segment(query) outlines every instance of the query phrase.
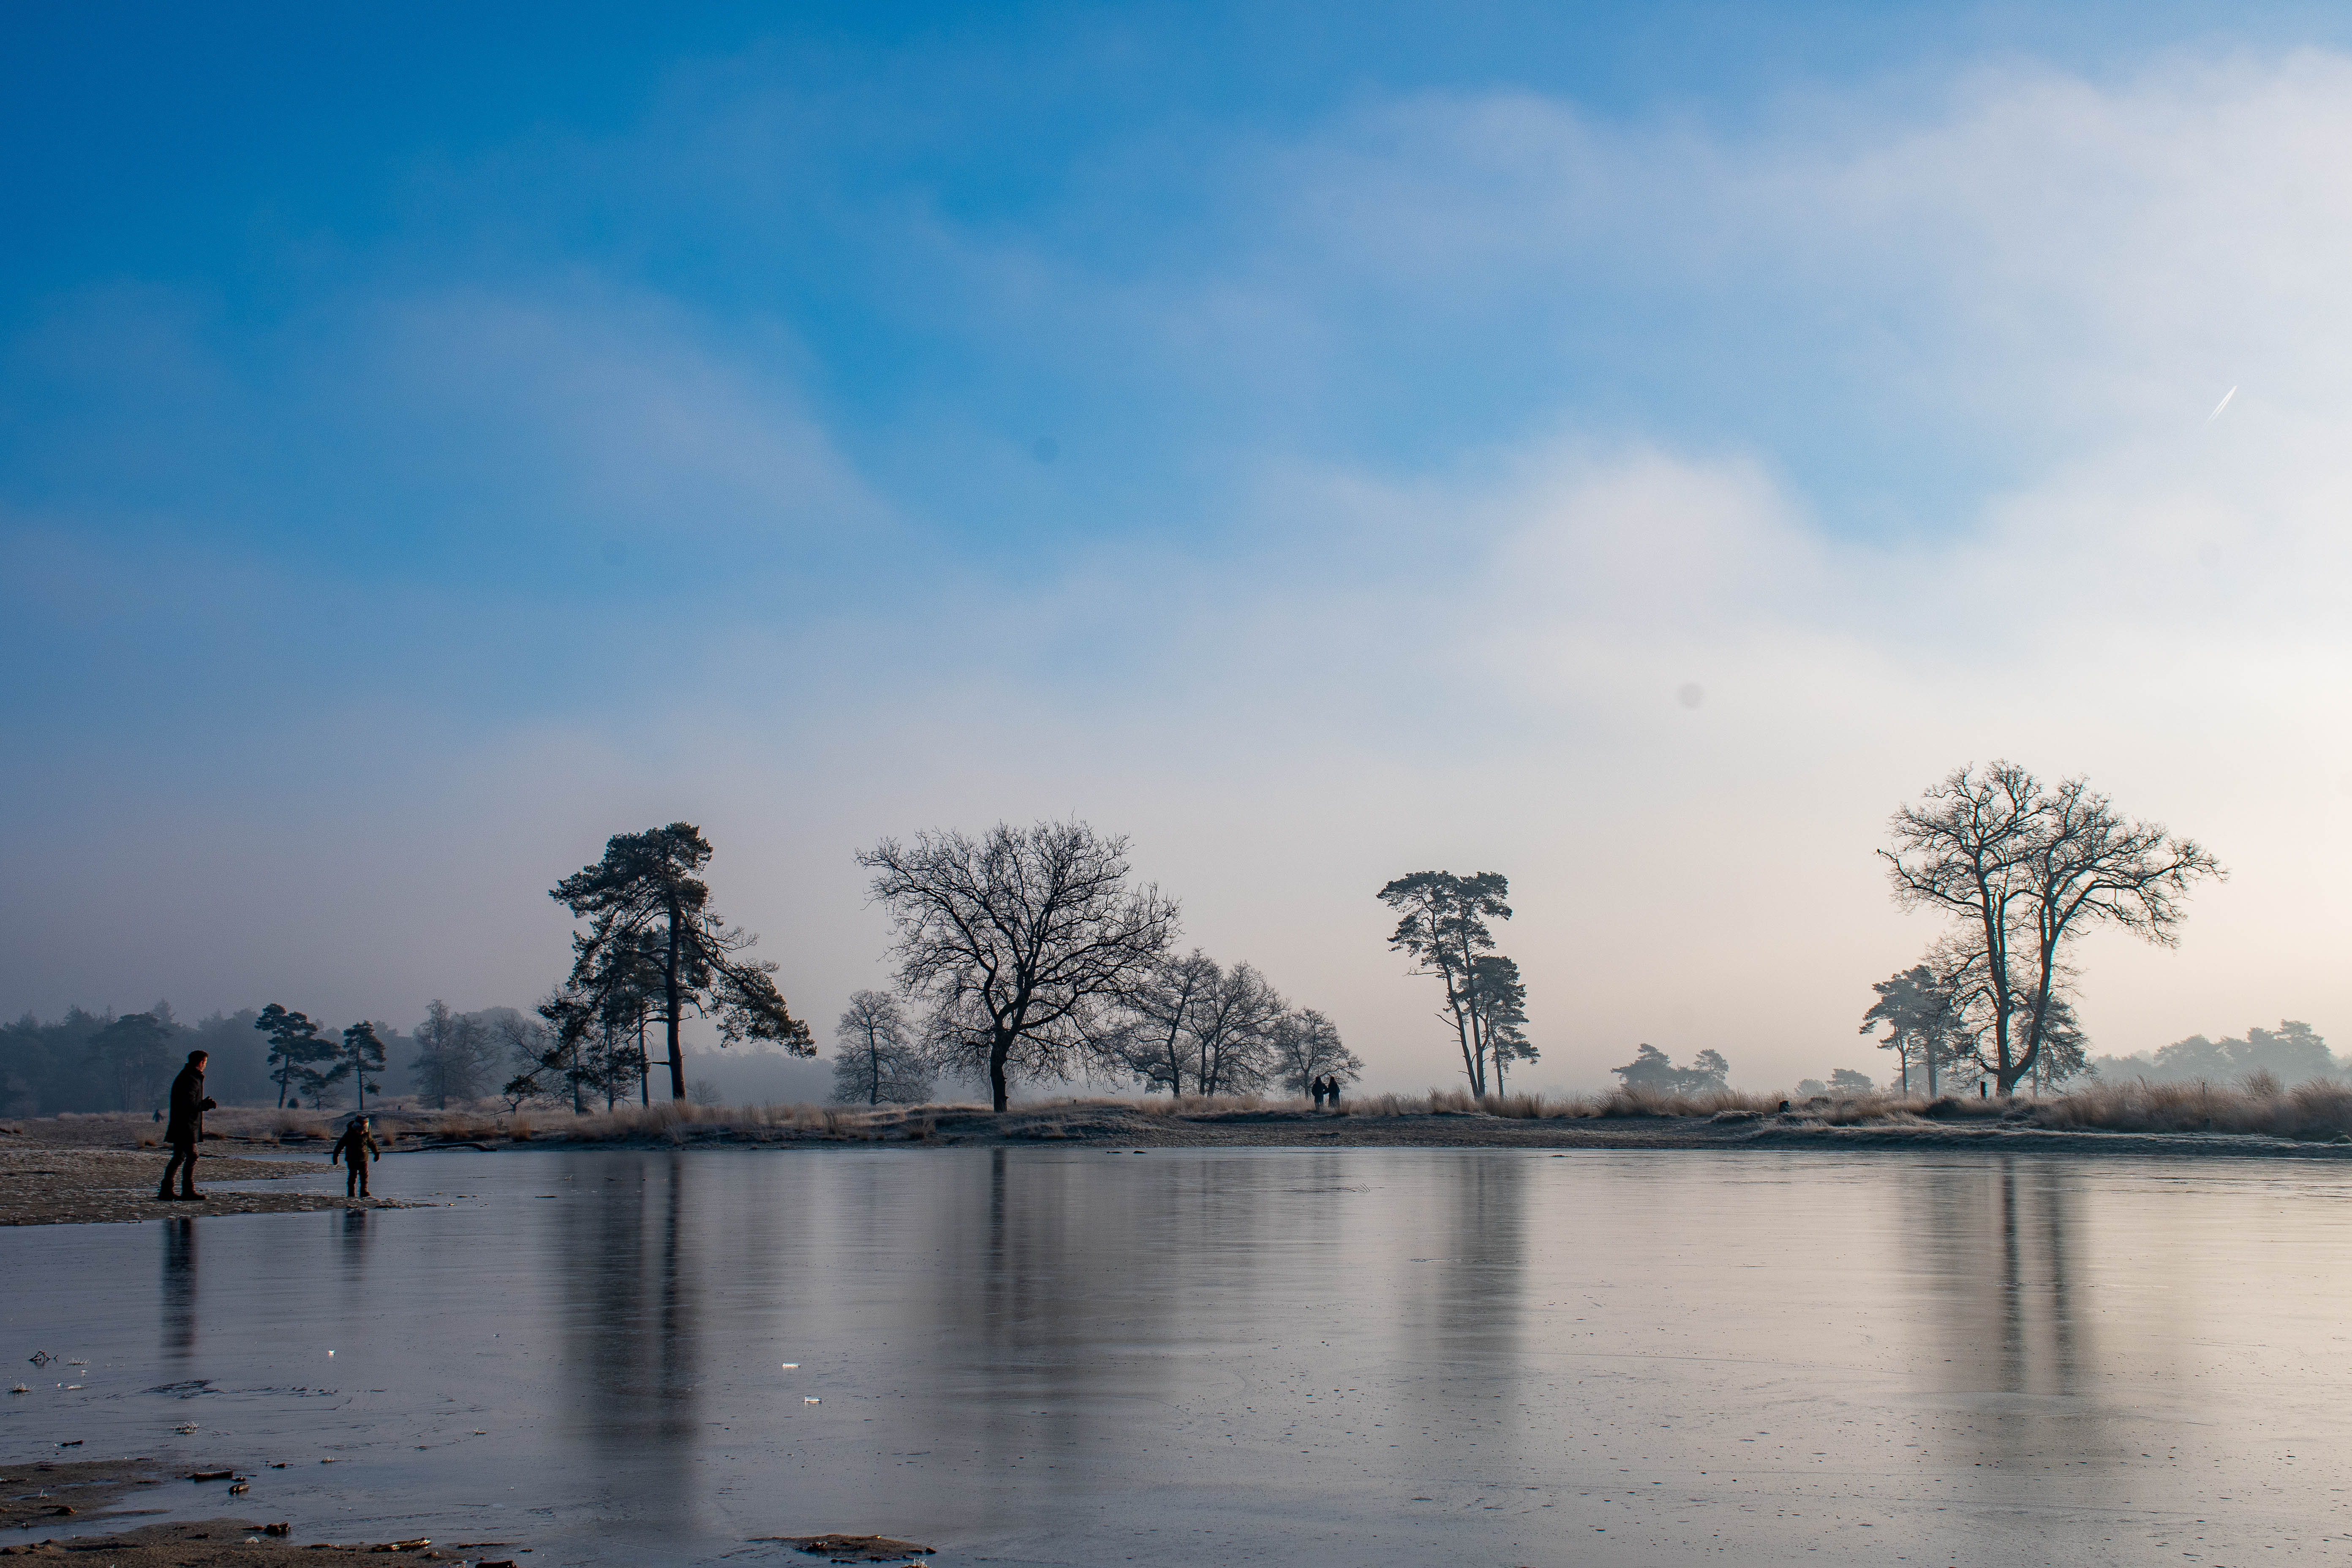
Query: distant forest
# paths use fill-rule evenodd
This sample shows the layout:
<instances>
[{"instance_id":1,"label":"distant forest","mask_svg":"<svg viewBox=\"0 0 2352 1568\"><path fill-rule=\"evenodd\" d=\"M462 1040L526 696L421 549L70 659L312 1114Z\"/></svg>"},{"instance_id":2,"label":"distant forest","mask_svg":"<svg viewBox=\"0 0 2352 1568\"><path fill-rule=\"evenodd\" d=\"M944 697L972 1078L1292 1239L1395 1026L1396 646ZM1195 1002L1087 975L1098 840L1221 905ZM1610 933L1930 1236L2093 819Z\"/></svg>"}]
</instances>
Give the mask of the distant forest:
<instances>
[{"instance_id":1,"label":"distant forest","mask_svg":"<svg viewBox=\"0 0 2352 1568\"><path fill-rule=\"evenodd\" d=\"M186 1024L163 1001L142 1012L127 1015L73 1008L58 1020L44 1023L30 1013L0 1027L0 1115L21 1117L68 1112L146 1111L162 1108L171 1079L192 1049L208 1051L207 1092L223 1105L275 1105L279 1090L268 1075L268 1037L255 1026L260 1014L250 1007ZM830 1089L831 1066L740 1047L725 1052L688 1050L688 1075L701 1097L733 1103L820 1101ZM417 1068L425 1051L415 1033L375 1020L375 1032L386 1047L385 1068L369 1075L371 1099L415 1099L425 1089ZM488 1026L521 1014L501 1006L455 1016ZM328 1109L349 1109L353 1087L347 1081L333 1086L324 1099ZM491 1097L499 1085L492 1082L481 1093Z\"/></svg>"},{"instance_id":2,"label":"distant forest","mask_svg":"<svg viewBox=\"0 0 2352 1568\"><path fill-rule=\"evenodd\" d=\"M193 1024L179 1021L167 1001L142 1012L123 1015L73 1007L57 1021L44 1023L30 1013L0 1028L0 1111L15 1116L149 1110L162 1108L172 1079L189 1051L201 1048L211 1054L206 1091L223 1104L275 1103L277 1090L267 1076L268 1042L254 1026L258 1015L254 1008L211 1016ZM378 1031L404 1064L410 1042L379 1023Z\"/></svg>"},{"instance_id":3,"label":"distant forest","mask_svg":"<svg viewBox=\"0 0 2352 1568\"><path fill-rule=\"evenodd\" d=\"M2149 1082L2235 1082L2255 1073L2267 1074L2288 1087L2316 1079L2352 1077L2352 1062L2335 1058L2322 1037L2307 1023L2284 1019L2276 1030L2251 1027L2244 1037L2211 1040L2201 1035L2191 1036L2152 1053L2098 1057L2092 1065L2099 1080L2112 1084L2144 1079Z\"/></svg>"},{"instance_id":4,"label":"distant forest","mask_svg":"<svg viewBox=\"0 0 2352 1568\"><path fill-rule=\"evenodd\" d=\"M0 1115L17 1117L72 1112L148 1110L161 1107L171 1078L190 1049L210 1053L207 1090L223 1104L271 1105L278 1097L265 1059L268 1046L253 1008L181 1023L167 1002L142 1013L127 1015L74 1009L47 1024L29 1014L0 1028ZM2287 1086L2320 1078L2352 1079L2352 1060L2336 1058L2309 1024L2284 1019L2274 1030L2257 1027L2218 1040L2196 1034L2151 1052L2095 1058L2087 1075L2105 1082L2235 1082L2265 1072ZM723 1103L815 1102L828 1098L839 1062L855 1059L845 1040L836 1061L814 1061L757 1049L686 1052L688 1076L696 1098ZM419 1068L427 1052L419 1036L436 1015L428 1008L426 1020L407 1032L376 1022L388 1061L372 1095L413 1100L426 1092ZM1720 1058L1708 1051L1689 1068L1675 1068L1654 1047L1644 1047L1633 1064L1613 1070L1629 1084L1693 1089L1725 1086ZM1808 1079L1800 1092L1861 1092L1866 1075L1843 1070L1827 1086ZM523 1017L516 1009L500 1007L444 1016L475 1023L486 1035L498 1022ZM330 1109L348 1109L352 1091L346 1082L326 1095ZM480 1097L494 1100L497 1084L485 1081ZM974 1086L960 1082L941 1088L966 1093Z\"/></svg>"}]
</instances>

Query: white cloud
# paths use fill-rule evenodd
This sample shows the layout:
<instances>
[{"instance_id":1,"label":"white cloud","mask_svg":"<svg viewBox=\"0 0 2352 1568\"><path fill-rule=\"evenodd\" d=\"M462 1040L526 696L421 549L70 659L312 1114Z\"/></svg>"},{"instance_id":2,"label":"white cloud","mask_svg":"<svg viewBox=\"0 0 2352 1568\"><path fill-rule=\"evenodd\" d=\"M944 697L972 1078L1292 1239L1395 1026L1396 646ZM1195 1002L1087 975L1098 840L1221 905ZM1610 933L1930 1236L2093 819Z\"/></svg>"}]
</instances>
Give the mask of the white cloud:
<instances>
[{"instance_id":1,"label":"white cloud","mask_svg":"<svg viewBox=\"0 0 2352 1568\"><path fill-rule=\"evenodd\" d=\"M1638 1041L1725 1051L1750 1084L1874 1062L1854 1031L1871 980L1908 961L1932 932L1890 910L1871 856L1887 810L1957 763L2004 753L2050 773L2084 771L2126 806L2206 838L2238 875L2199 899L2180 952L2095 946L2085 1016L2105 1050L2296 1015L2352 1046L2352 1004L2335 961L2352 862L2352 749L2336 722L2347 677L2343 339L2352 317L2333 276L2352 208L2352 62L2319 55L2164 68L2111 87L2026 71L1974 76L1925 109L1835 106L1736 143L1691 127L1608 127L1528 96L1421 100L1369 112L1247 168L1234 188L1275 217L1221 275L1098 284L1064 265L1052 287L1119 352L1153 321L1250 395L1328 396L1380 334L1492 315L1559 347L1654 332L1675 374L1703 374L1719 332L1725 376L1778 400L1732 431L1645 430L1638 400L1597 418L1590 389L1448 460L1298 456L1277 440L1188 454L1233 508L1202 525L1214 548L1126 541L851 595L816 636L782 616L715 619L672 639L693 703L661 721L541 721L488 740L424 714L367 802L404 801L364 830L295 835L281 864L350 885L408 866L381 901L303 902L305 929L402 954L325 1010L405 1013L453 972L519 1001L546 984L541 889L613 831L694 816L720 841L722 908L766 934L796 1001L823 1025L872 970L883 926L861 903L849 850L887 831L1074 812L1134 835L1140 868L1187 900L1193 937L1337 1016L1387 1083L1412 1087L1444 1071L1426 985L1397 974L1373 892L1387 877L1436 864L1510 873L1547 1081L1593 1084ZM385 308L386 366L484 438L457 467L492 496L547 476L560 511L643 521L655 540L776 517L838 530L853 561L902 562L908 535L782 376L751 376L682 312L586 290L547 301L456 298ZM1974 442L2014 479L1949 501L1952 526L1898 533L1854 527L1804 488L1824 448L1907 426L1923 451ZM153 972L214 884L143 881L130 847L66 929L143 885L170 906L107 973ZM452 907L415 858L434 841L467 864ZM1775 450L1791 414L1833 426L1803 465ZM275 930L264 879L237 897L244 930ZM162 816L122 843L156 851L188 824ZM2224 421L2203 420L2229 384L2244 386Z\"/></svg>"}]
</instances>

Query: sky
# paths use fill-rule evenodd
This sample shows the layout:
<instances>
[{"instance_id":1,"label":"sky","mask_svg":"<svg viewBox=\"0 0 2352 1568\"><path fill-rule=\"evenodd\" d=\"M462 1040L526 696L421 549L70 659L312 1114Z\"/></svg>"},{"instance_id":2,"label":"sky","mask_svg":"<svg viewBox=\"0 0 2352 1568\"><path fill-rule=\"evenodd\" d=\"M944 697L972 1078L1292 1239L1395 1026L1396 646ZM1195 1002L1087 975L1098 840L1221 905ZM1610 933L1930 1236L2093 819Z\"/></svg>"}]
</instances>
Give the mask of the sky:
<instances>
[{"instance_id":1,"label":"sky","mask_svg":"<svg viewBox=\"0 0 2352 1568\"><path fill-rule=\"evenodd\" d=\"M884 836L1074 816L1129 837L1135 871L1183 903L1185 939L1332 1016L1383 1089L1446 1081L1435 982L1404 973L1377 889L1414 869L1504 872L1540 1060L1528 1087L1595 1088L1641 1044L1723 1053L1746 1088L1893 1064L1857 1033L1872 982L1913 962L1940 928L1893 907L1875 856L1891 810L1959 764L2004 758L2094 785L2213 849L2231 877L2196 894L2178 948L2087 941L2080 1013L2101 1054L2300 1018L2352 1048L2342 945L2352 864L2346 254L2352 253L2352 23L2338 7L2140 5L572 6L16 8L0 29L0 1012L285 1005L410 1026L427 1003L527 1005L562 976L569 924L545 890L618 833L684 818L714 840L714 902L751 931L822 1041L852 990L887 983L889 927L851 857Z\"/></svg>"}]
</instances>

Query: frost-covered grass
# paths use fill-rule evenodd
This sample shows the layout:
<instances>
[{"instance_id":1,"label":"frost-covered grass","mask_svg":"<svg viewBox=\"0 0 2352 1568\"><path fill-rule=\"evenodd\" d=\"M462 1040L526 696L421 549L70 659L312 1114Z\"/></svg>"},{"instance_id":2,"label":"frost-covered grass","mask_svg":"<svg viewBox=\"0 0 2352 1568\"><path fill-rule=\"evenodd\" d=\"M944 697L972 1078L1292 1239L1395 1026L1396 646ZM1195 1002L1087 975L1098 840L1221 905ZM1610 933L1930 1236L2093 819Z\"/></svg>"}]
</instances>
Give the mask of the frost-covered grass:
<instances>
[{"instance_id":1,"label":"frost-covered grass","mask_svg":"<svg viewBox=\"0 0 2352 1568\"><path fill-rule=\"evenodd\" d=\"M2259 1133L2306 1140L2352 1136L2352 1083L2325 1079L2290 1088L2259 1072L2233 1084L2095 1083L2049 1097L1981 1098L1973 1093L1937 1097L1887 1091L1840 1096L1724 1090L1690 1094L1636 1088L1586 1094L1489 1094L1480 1100L1465 1090L1434 1089L1419 1095L1387 1093L1354 1095L1342 1101L1344 1113L1363 1118L1485 1115L1515 1120L1597 1120L1615 1118L1756 1118L1785 1112L1793 1119L1830 1125L1898 1125L1909 1122L1999 1121L2054 1129ZM1121 1107L1151 1115L1178 1117L1266 1110L1307 1111L1309 1100L1254 1096L1096 1098L1061 1102L1071 1106Z\"/></svg>"},{"instance_id":2,"label":"frost-covered grass","mask_svg":"<svg viewBox=\"0 0 2352 1568\"><path fill-rule=\"evenodd\" d=\"M1587 1094L1490 1094L1481 1100L1460 1089L1352 1095L1342 1101L1340 1114L1362 1119L1453 1116L1537 1121L1672 1118L1751 1121L1781 1113L1795 1123L1883 1127L1988 1121L2053 1129L2265 1134L2304 1140L2352 1139L2352 1083L2325 1079L2288 1088L2263 1073L2232 1083L2092 1083L2049 1098L1981 1099L1973 1093L1936 1098L1891 1092L1812 1097L1729 1090L1688 1094L1634 1089ZM396 1103L369 1109L380 1139L407 1147L441 1142L549 1140L581 1142L765 1141L812 1136L845 1140L926 1138L944 1118L985 1117L988 1106L975 1102L878 1107L795 1104L709 1106L670 1101L574 1115L566 1107L538 1105L515 1113L490 1100L467 1109L429 1110ZM1087 1113L1113 1110L1168 1119L1307 1114L1307 1099L1253 1096L1078 1096L1025 1100L1012 1114L1035 1126L1018 1134L1056 1136L1057 1118L1070 1121L1069 1135L1086 1136ZM233 1140L268 1142L332 1139L347 1122L351 1110L228 1107L208 1113L207 1129ZM0 1124L7 1132L28 1131L42 1142L122 1145L154 1144L163 1129L142 1113L114 1112L42 1118L38 1132L23 1119Z\"/></svg>"}]
</instances>

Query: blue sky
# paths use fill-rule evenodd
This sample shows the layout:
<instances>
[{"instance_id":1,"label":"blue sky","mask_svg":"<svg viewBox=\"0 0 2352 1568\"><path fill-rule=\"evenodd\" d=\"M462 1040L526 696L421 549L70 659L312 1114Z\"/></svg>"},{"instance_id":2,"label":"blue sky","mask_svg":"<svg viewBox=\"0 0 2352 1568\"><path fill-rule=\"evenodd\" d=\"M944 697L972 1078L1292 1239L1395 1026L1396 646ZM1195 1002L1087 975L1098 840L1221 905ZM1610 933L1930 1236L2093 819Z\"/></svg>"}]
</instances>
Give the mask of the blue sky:
<instances>
[{"instance_id":1,"label":"blue sky","mask_svg":"<svg viewBox=\"0 0 2352 1568\"><path fill-rule=\"evenodd\" d=\"M1514 874L1537 1020L1559 1083L1592 1083L1637 1040L1726 1049L1742 1079L1870 1064L1847 1019L1929 933L1887 910L1867 854L1893 801L1966 759L2011 753L2200 833L2242 872L2181 953L2103 952L2084 1008L2104 1049L2340 1008L2323 968L2348 758L2324 725L2345 655L2330 582L2344 312L2326 261L2340 235L2347 24L2319 6L889 7L551 10L70 9L5 23L7 247L0 248L0 637L9 673L0 1007L289 1005L380 1016L530 999L563 953L546 886L614 831L688 816L719 839L722 906L761 931L821 1027L880 953L847 854L880 833L1076 811L1135 836L1139 865L1187 900L1192 937L1339 1016L1383 1075L1410 1087L1428 1051L1417 994L1381 949L1371 889L1394 872L1458 860Z\"/></svg>"}]
</instances>

